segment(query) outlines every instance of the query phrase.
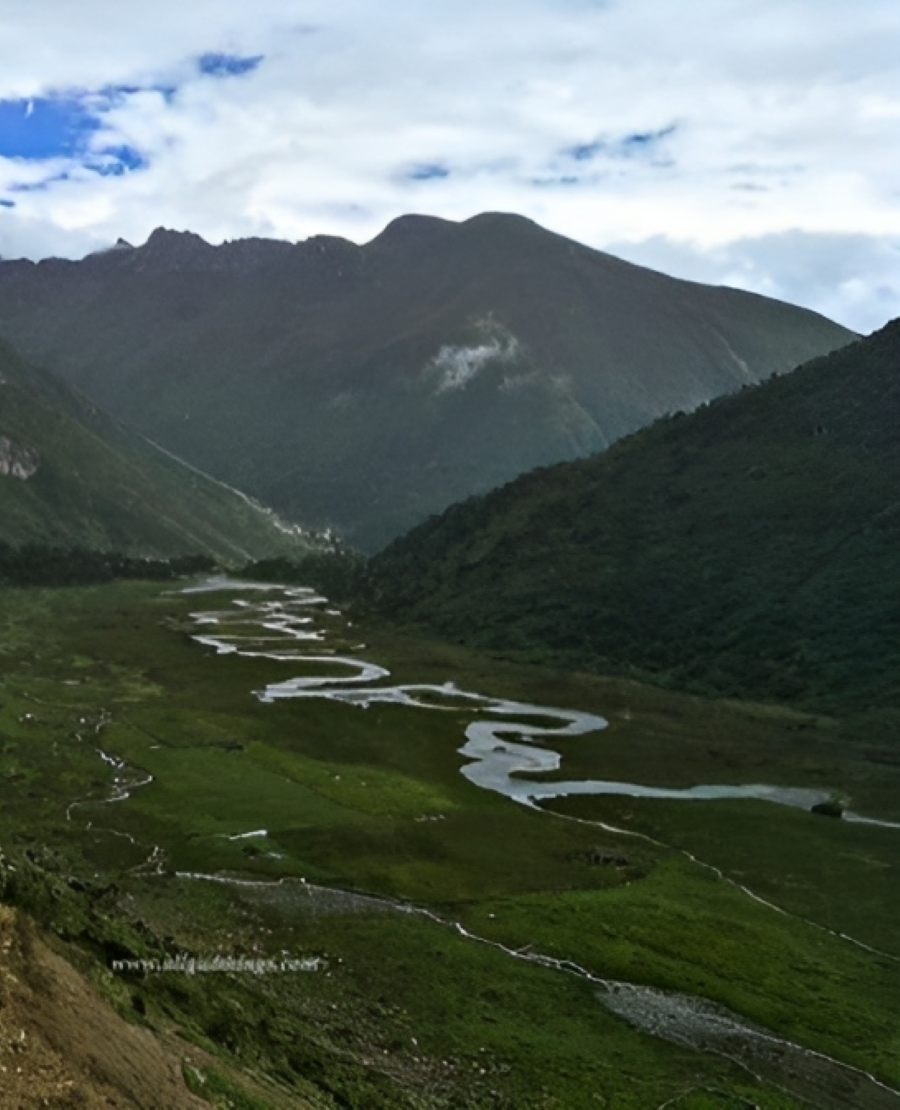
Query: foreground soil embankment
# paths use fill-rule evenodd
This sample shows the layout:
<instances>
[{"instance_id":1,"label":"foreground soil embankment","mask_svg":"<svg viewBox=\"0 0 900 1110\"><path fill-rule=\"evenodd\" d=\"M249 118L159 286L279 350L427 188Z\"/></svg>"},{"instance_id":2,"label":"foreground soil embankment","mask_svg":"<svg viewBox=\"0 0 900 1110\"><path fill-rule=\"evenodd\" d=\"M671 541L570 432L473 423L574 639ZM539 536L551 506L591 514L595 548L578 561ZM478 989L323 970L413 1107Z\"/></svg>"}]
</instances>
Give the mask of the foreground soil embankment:
<instances>
[{"instance_id":1,"label":"foreground soil embankment","mask_svg":"<svg viewBox=\"0 0 900 1110\"><path fill-rule=\"evenodd\" d=\"M83 976L48 946L27 916L0 904L0 1109L5 1110L30 1110L37 1107L78 1108L82 1110L141 1107L150 1110L195 1110L207 1105L188 1091L182 1078L183 1055L176 1040L159 1039L149 1030L127 1023Z\"/></svg>"}]
</instances>

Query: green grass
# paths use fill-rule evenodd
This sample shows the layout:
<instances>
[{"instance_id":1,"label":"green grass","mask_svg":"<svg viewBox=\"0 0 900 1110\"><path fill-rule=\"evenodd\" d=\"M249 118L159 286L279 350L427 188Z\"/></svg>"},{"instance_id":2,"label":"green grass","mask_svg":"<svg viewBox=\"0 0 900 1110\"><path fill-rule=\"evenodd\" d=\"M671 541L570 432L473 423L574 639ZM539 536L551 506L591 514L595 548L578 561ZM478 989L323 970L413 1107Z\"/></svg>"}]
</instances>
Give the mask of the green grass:
<instances>
[{"instance_id":1,"label":"green grass","mask_svg":"<svg viewBox=\"0 0 900 1110\"><path fill-rule=\"evenodd\" d=\"M900 938L895 924L900 914L900 855L897 830L838 821L753 801L733 803L683 803L655 800L569 798L548 803L547 808L587 820L597 820L643 832L694 854L707 863L721 869L729 878L791 913L900 957Z\"/></svg>"},{"instance_id":2,"label":"green grass","mask_svg":"<svg viewBox=\"0 0 900 1110\"><path fill-rule=\"evenodd\" d=\"M723 1059L645 1036L606 1012L587 983L461 937L450 925L361 903L316 901L301 885L235 888L174 878L173 870L226 871L263 879L283 877L410 901L495 941L577 961L599 975L704 995L792 1039L897 1083L896 965L827 933L820 925L894 951L896 842L891 831L850 825L760 802L683 803L583 798L553 805L583 821L532 811L469 784L459 773L466 709L439 712L373 704L369 710L315 699L262 705L251 692L292 673L292 664L215 655L187 639L186 613L218 603L160 593L159 586L130 582L101 588L0 593L0 845L29 864L8 890L43 921L104 961L111 951L178 950L201 954L321 954L328 970L301 976L150 976L128 983L98 971L99 981L125 1006L137 991L149 1023L175 1027L245 1075L267 1076L279 1094L332 1106L648 1107L792 1107L796 1101ZM895 769L840 741L842 722L758 705L710 702L624 681L499 662L450 645L353 628L400 682L456 682L467 690L606 713L612 724L606 732L565 742L564 774L665 782L742 781L826 782L891 816ZM97 746L155 778L125 802L105 804L116 772L97 757ZM691 851L788 911L769 909L685 858ZM163 875L137 870L156 843L164 852ZM596 845L627 858L621 867L594 863ZM227 837L266 828L268 837L231 841ZM597 829L595 819L626 831Z\"/></svg>"},{"instance_id":3,"label":"green grass","mask_svg":"<svg viewBox=\"0 0 900 1110\"><path fill-rule=\"evenodd\" d=\"M685 860L668 859L641 881L601 892L577 891L560 894L550 902L537 896L482 903L464 919L470 928L514 948L527 944L559 958L577 957L589 970L601 976L683 991L712 999L790 1039L863 1067L870 1065L876 1053L875 1071L898 1084L898 1029L889 1032L900 976L896 963L873 958L824 933L812 937L806 924L751 902L739 891Z\"/></svg>"}]
</instances>

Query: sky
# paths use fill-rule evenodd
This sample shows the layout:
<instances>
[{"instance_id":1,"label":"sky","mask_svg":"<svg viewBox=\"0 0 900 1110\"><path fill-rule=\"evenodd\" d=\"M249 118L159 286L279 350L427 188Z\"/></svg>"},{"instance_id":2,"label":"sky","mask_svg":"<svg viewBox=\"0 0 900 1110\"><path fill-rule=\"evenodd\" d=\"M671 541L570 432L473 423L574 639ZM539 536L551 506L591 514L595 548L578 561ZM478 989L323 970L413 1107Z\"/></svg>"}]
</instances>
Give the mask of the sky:
<instances>
[{"instance_id":1,"label":"sky","mask_svg":"<svg viewBox=\"0 0 900 1110\"><path fill-rule=\"evenodd\" d=\"M900 6L893 0L551 0L153 0L3 0L0 21L0 258L81 257L123 238L138 246L159 226L195 231L212 243L255 235L297 240L324 233L367 242L397 215L414 211L460 220L487 210L517 212L578 241L680 277L744 288L812 308L866 334L900 313Z\"/></svg>"}]
</instances>

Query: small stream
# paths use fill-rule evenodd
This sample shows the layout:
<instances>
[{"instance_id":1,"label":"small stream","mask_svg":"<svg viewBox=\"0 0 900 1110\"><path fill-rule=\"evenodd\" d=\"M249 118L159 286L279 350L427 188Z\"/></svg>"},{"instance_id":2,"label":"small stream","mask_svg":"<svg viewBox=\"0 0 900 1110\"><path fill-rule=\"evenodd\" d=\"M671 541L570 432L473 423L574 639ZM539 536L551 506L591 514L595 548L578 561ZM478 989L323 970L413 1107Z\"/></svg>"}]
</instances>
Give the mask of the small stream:
<instances>
[{"instance_id":1,"label":"small stream","mask_svg":"<svg viewBox=\"0 0 900 1110\"><path fill-rule=\"evenodd\" d=\"M750 798L807 809L831 797L825 791L763 784L707 784L678 789L606 780L542 781L527 777L558 772L563 761L555 742L607 728L605 718L585 712L495 698L461 689L453 683L389 685L387 668L328 648L326 631L316 627L315 613L328 602L311 589L216 578L184 592L198 594L232 591L243 593L225 608L192 613L199 630L194 639L221 654L236 654L293 663L314 671L271 684L254 693L263 703L302 698L324 698L364 708L377 704L395 704L438 711L471 711L480 717L468 725L459 752L467 761L460 771L471 783L532 807L549 798L580 794L609 794L699 801L730 798ZM513 957L576 976L594 986L598 998L608 1009L644 1032L688 1047L723 1055L759 1078L822 1110L863 1107L879 1110L900 1107L900 1094L863 1071L783 1039L704 998L600 978L574 962L554 959L527 948L516 950L470 932L462 925L424 908L360 893L340 891L294 880L266 882L184 872L181 879L231 883L264 899L278 898L297 910L363 912L379 909L422 915L477 943L489 945ZM849 820L872 820L846 813ZM340 616L334 609L322 611L332 617Z\"/></svg>"},{"instance_id":2,"label":"small stream","mask_svg":"<svg viewBox=\"0 0 900 1110\"><path fill-rule=\"evenodd\" d=\"M534 951L529 945L518 950L472 932L461 923L407 902L324 886L297 879L249 880L216 873L177 872L178 879L229 885L250 901L276 907L285 912L321 915L393 912L422 917L451 930L467 940L500 951L508 957L575 977L593 987L597 998L608 1010L643 1032L690 1049L715 1053L737 1063L761 1083L768 1083L819 1110L899 1110L900 1094L868 1073L784 1039L721 1006L700 997L599 977L573 961L556 959Z\"/></svg>"}]
</instances>

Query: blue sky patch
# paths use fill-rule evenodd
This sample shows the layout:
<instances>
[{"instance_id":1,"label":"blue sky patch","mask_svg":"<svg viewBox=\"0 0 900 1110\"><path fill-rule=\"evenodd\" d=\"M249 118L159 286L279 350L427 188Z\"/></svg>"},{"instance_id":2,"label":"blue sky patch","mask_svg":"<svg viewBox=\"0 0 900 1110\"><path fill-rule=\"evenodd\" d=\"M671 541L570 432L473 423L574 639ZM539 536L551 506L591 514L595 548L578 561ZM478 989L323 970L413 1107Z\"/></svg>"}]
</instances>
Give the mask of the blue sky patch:
<instances>
[{"instance_id":1,"label":"blue sky patch","mask_svg":"<svg viewBox=\"0 0 900 1110\"><path fill-rule=\"evenodd\" d=\"M621 138L612 140L597 139L591 142L579 144L565 149L562 153L567 157L577 162L590 162L601 154L615 158L632 157L651 152L657 144L674 133L677 127L673 124L655 131L635 132L628 134Z\"/></svg>"},{"instance_id":2,"label":"blue sky patch","mask_svg":"<svg viewBox=\"0 0 900 1110\"><path fill-rule=\"evenodd\" d=\"M624 138L619 145L624 153L647 150L654 144L670 136L676 129L674 124L652 132L632 133Z\"/></svg>"},{"instance_id":3,"label":"blue sky patch","mask_svg":"<svg viewBox=\"0 0 900 1110\"><path fill-rule=\"evenodd\" d=\"M10 209L16 206L14 201L4 198L0 198L0 207L6 208Z\"/></svg>"},{"instance_id":4,"label":"blue sky patch","mask_svg":"<svg viewBox=\"0 0 900 1110\"><path fill-rule=\"evenodd\" d=\"M147 162L138 150L126 145L102 146L98 139L103 126L103 114L139 89L115 86L94 92L11 100L0 100L0 156L31 161L44 161L56 158L77 160L86 168L102 175L119 175L146 167ZM62 173L29 185L14 186L15 191L35 191L45 188L49 183L67 179L68 173Z\"/></svg>"},{"instance_id":5,"label":"blue sky patch","mask_svg":"<svg viewBox=\"0 0 900 1110\"><path fill-rule=\"evenodd\" d=\"M256 69L264 59L264 55L242 57L237 55L211 52L201 56L198 61L199 68L202 73L209 76L220 77L240 76Z\"/></svg>"},{"instance_id":6,"label":"blue sky patch","mask_svg":"<svg viewBox=\"0 0 900 1110\"><path fill-rule=\"evenodd\" d=\"M575 186L583 183L581 179L576 176L570 175L560 175L558 176L537 177L530 179L530 183L535 186L543 188L552 187L560 187Z\"/></svg>"},{"instance_id":7,"label":"blue sky patch","mask_svg":"<svg viewBox=\"0 0 900 1110\"><path fill-rule=\"evenodd\" d=\"M421 181L426 180L446 178L450 176L450 171L444 166L438 163L431 164L421 164L414 167L408 172L407 177L411 180Z\"/></svg>"},{"instance_id":8,"label":"blue sky patch","mask_svg":"<svg viewBox=\"0 0 900 1110\"><path fill-rule=\"evenodd\" d=\"M28 183L14 183L9 186L9 191L16 193L28 193L45 191L52 184L61 181L65 181L70 179L70 173L64 172L53 174L48 176L42 180Z\"/></svg>"},{"instance_id":9,"label":"blue sky patch","mask_svg":"<svg viewBox=\"0 0 900 1110\"><path fill-rule=\"evenodd\" d=\"M75 97L0 100L0 156L36 160L74 155L83 148L92 132L99 128L99 121L84 103Z\"/></svg>"},{"instance_id":10,"label":"blue sky patch","mask_svg":"<svg viewBox=\"0 0 900 1110\"><path fill-rule=\"evenodd\" d=\"M120 176L128 172L145 168L148 164L147 160L134 148L127 146L108 147L96 153L99 155L95 161L86 162L87 167L105 176Z\"/></svg>"},{"instance_id":11,"label":"blue sky patch","mask_svg":"<svg viewBox=\"0 0 900 1110\"><path fill-rule=\"evenodd\" d=\"M598 140L591 143L577 145L565 151L568 156L577 161L590 161L605 148L606 144Z\"/></svg>"}]
</instances>

